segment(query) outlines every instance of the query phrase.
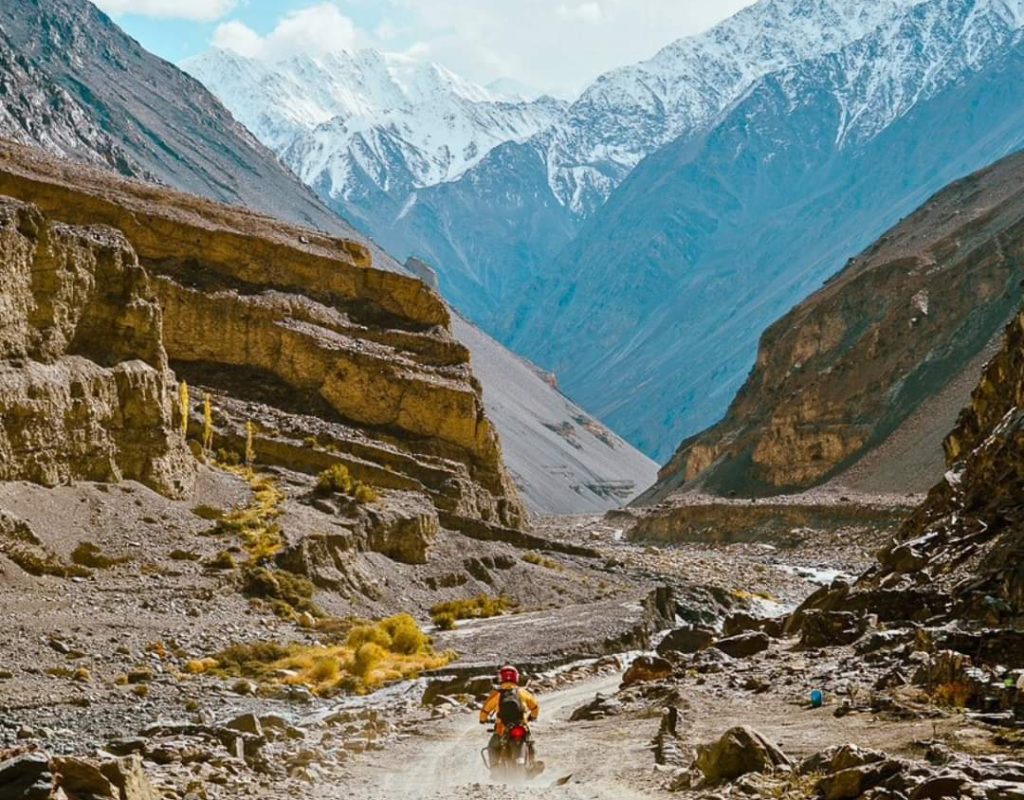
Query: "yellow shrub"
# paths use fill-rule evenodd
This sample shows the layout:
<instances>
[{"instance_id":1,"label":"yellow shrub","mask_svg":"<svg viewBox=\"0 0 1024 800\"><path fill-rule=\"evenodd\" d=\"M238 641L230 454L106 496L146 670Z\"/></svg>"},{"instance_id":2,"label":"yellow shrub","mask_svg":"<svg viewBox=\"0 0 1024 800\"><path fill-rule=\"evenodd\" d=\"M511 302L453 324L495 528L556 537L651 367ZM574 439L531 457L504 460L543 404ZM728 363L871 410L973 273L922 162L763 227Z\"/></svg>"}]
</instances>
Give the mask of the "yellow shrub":
<instances>
[{"instance_id":1,"label":"yellow shrub","mask_svg":"<svg viewBox=\"0 0 1024 800\"><path fill-rule=\"evenodd\" d=\"M390 634L380 624L367 624L354 626L347 635L345 643L348 648L357 649L366 643L373 643L385 649L390 649L392 642Z\"/></svg>"},{"instance_id":2,"label":"yellow shrub","mask_svg":"<svg viewBox=\"0 0 1024 800\"><path fill-rule=\"evenodd\" d=\"M355 500L361 504L368 504L376 502L380 497L373 488L359 481L355 486L353 493Z\"/></svg>"},{"instance_id":3,"label":"yellow shrub","mask_svg":"<svg viewBox=\"0 0 1024 800\"><path fill-rule=\"evenodd\" d=\"M317 482L317 491L325 494L334 493L348 493L352 491L353 487L353 482L349 470L343 464L337 463L320 473Z\"/></svg>"},{"instance_id":4,"label":"yellow shrub","mask_svg":"<svg viewBox=\"0 0 1024 800\"><path fill-rule=\"evenodd\" d=\"M380 625L388 634L391 640L390 650L396 654L412 655L426 651L429 647L430 640L421 630L413 617L407 614L401 614L382 621Z\"/></svg>"},{"instance_id":5,"label":"yellow shrub","mask_svg":"<svg viewBox=\"0 0 1024 800\"><path fill-rule=\"evenodd\" d=\"M372 642L367 642L359 647L355 652L352 664L352 672L363 681L367 681L372 671L385 660L387 653L382 647Z\"/></svg>"}]
</instances>

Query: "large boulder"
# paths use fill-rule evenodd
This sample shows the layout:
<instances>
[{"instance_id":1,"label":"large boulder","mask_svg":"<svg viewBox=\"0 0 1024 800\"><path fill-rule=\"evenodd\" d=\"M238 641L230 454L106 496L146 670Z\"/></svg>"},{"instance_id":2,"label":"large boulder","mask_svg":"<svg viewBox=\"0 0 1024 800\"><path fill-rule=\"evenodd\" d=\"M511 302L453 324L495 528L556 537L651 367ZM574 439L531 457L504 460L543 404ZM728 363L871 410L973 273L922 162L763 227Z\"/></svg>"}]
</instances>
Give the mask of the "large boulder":
<instances>
[{"instance_id":1,"label":"large boulder","mask_svg":"<svg viewBox=\"0 0 1024 800\"><path fill-rule=\"evenodd\" d=\"M852 800L858 798L868 790L878 786L903 771L903 764L895 760L887 759L844 769L822 778L816 785L816 794L825 800Z\"/></svg>"},{"instance_id":2,"label":"large boulder","mask_svg":"<svg viewBox=\"0 0 1024 800\"><path fill-rule=\"evenodd\" d=\"M622 687L625 688L640 683L645 683L659 681L670 678L674 671L673 665L665 659L657 656L639 656L631 665L623 676Z\"/></svg>"},{"instance_id":3,"label":"large boulder","mask_svg":"<svg viewBox=\"0 0 1024 800\"><path fill-rule=\"evenodd\" d=\"M136 754L128 757L110 760L99 765L101 772L118 791L120 800L161 800L161 796L152 785L143 770L141 758Z\"/></svg>"},{"instance_id":4,"label":"large boulder","mask_svg":"<svg viewBox=\"0 0 1024 800\"><path fill-rule=\"evenodd\" d=\"M57 785L70 797L83 797L107 800L120 800L119 793L97 764L83 759L68 757L57 757L53 762Z\"/></svg>"},{"instance_id":5,"label":"large boulder","mask_svg":"<svg viewBox=\"0 0 1024 800\"><path fill-rule=\"evenodd\" d=\"M624 711L623 705L617 698L598 693L593 700L575 709L569 718L571 722L596 720L618 715Z\"/></svg>"},{"instance_id":6,"label":"large boulder","mask_svg":"<svg viewBox=\"0 0 1024 800\"><path fill-rule=\"evenodd\" d=\"M715 744L700 746L693 767L702 774L705 782L712 785L732 780L748 773L766 773L781 767L791 765L791 761L778 747L752 728L744 725L728 730Z\"/></svg>"},{"instance_id":7,"label":"large boulder","mask_svg":"<svg viewBox=\"0 0 1024 800\"><path fill-rule=\"evenodd\" d=\"M715 648L734 658L747 658L768 649L771 643L771 639L766 633L752 631L720 640L714 644Z\"/></svg>"},{"instance_id":8,"label":"large boulder","mask_svg":"<svg viewBox=\"0 0 1024 800\"><path fill-rule=\"evenodd\" d=\"M691 654L705 649L713 643L715 638L715 633L711 629L689 625L671 630L657 646L657 652L662 655L669 653L678 653Z\"/></svg>"},{"instance_id":9,"label":"large boulder","mask_svg":"<svg viewBox=\"0 0 1024 800\"><path fill-rule=\"evenodd\" d=\"M809 610L803 615L800 626L800 643L802 647L815 648L838 646L851 644L861 638L867 630L868 622L866 617L849 612L834 612L815 610Z\"/></svg>"},{"instance_id":10,"label":"large boulder","mask_svg":"<svg viewBox=\"0 0 1024 800\"><path fill-rule=\"evenodd\" d=\"M0 763L0 798L7 800L49 800L51 795L52 781L49 758L45 753L34 752L16 756Z\"/></svg>"}]
</instances>

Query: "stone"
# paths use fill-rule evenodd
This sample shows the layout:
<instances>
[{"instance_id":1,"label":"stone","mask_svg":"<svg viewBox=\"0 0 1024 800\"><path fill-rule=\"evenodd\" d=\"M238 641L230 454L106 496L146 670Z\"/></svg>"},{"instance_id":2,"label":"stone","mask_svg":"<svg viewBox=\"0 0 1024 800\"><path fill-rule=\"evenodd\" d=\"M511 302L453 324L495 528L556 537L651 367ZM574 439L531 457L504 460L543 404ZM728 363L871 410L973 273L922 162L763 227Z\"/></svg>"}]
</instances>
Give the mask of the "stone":
<instances>
[{"instance_id":1,"label":"stone","mask_svg":"<svg viewBox=\"0 0 1024 800\"><path fill-rule=\"evenodd\" d=\"M73 797L84 796L114 800L119 800L119 796L113 785L103 774L99 766L92 762L77 758L65 757L58 757L53 759L53 767L56 774L56 782L58 786Z\"/></svg>"},{"instance_id":2,"label":"stone","mask_svg":"<svg viewBox=\"0 0 1024 800\"><path fill-rule=\"evenodd\" d=\"M593 700L574 710L570 717L570 722L598 720L621 714L624 710L623 704L617 698L598 693Z\"/></svg>"},{"instance_id":3,"label":"stone","mask_svg":"<svg viewBox=\"0 0 1024 800\"><path fill-rule=\"evenodd\" d=\"M684 626L670 631L657 646L657 651L661 656L670 653L694 653L707 648L714 642L715 635L712 630L695 626Z\"/></svg>"},{"instance_id":4,"label":"stone","mask_svg":"<svg viewBox=\"0 0 1024 800\"><path fill-rule=\"evenodd\" d=\"M707 784L714 785L732 780L742 775L753 772L763 773L791 765L790 759L775 745L749 726L740 726L728 730L715 744L699 746L694 766L704 777Z\"/></svg>"},{"instance_id":5,"label":"stone","mask_svg":"<svg viewBox=\"0 0 1024 800\"><path fill-rule=\"evenodd\" d=\"M714 644L715 648L734 658L747 658L768 649L771 643L771 638L764 632L748 632L739 635L722 639Z\"/></svg>"},{"instance_id":6,"label":"stone","mask_svg":"<svg viewBox=\"0 0 1024 800\"><path fill-rule=\"evenodd\" d=\"M39 751L16 756L0 763L0 797L4 800L49 800L53 782L48 755Z\"/></svg>"},{"instance_id":7,"label":"stone","mask_svg":"<svg viewBox=\"0 0 1024 800\"><path fill-rule=\"evenodd\" d=\"M929 778L913 789L910 795L910 800L938 800L942 798L952 798L961 797L970 781L963 773L943 773Z\"/></svg>"},{"instance_id":8,"label":"stone","mask_svg":"<svg viewBox=\"0 0 1024 800\"><path fill-rule=\"evenodd\" d=\"M224 727L259 737L263 737L264 733L260 718L250 712L236 717L224 724Z\"/></svg>"},{"instance_id":9,"label":"stone","mask_svg":"<svg viewBox=\"0 0 1024 800\"><path fill-rule=\"evenodd\" d=\"M832 612L817 610L809 610L803 616L800 626L800 646L807 648L816 648L849 645L860 639L867 631L867 618L848 612Z\"/></svg>"},{"instance_id":10,"label":"stone","mask_svg":"<svg viewBox=\"0 0 1024 800\"><path fill-rule=\"evenodd\" d=\"M806 758L797 768L800 774L825 773L833 773L885 760L885 754L875 750L860 747L853 744L847 744L830 748Z\"/></svg>"},{"instance_id":11,"label":"stone","mask_svg":"<svg viewBox=\"0 0 1024 800\"><path fill-rule=\"evenodd\" d=\"M152 786L142 767L142 760L137 754L127 757L106 761L100 765L101 772L120 794L120 800L161 800L159 793Z\"/></svg>"},{"instance_id":12,"label":"stone","mask_svg":"<svg viewBox=\"0 0 1024 800\"><path fill-rule=\"evenodd\" d=\"M819 780L815 789L816 793L825 800L852 800L859 797L868 790L878 786L901 771L904 767L899 761L887 759L879 762L873 762L837 771Z\"/></svg>"},{"instance_id":13,"label":"stone","mask_svg":"<svg viewBox=\"0 0 1024 800\"><path fill-rule=\"evenodd\" d=\"M996 779L982 781L978 785L978 789L984 796L988 800L1024 800L1024 784L1020 783Z\"/></svg>"},{"instance_id":14,"label":"stone","mask_svg":"<svg viewBox=\"0 0 1024 800\"><path fill-rule=\"evenodd\" d=\"M664 680L671 677L674 671L672 664L664 658L657 656L641 656L634 660L623 676L621 687L625 688L640 683Z\"/></svg>"}]
</instances>

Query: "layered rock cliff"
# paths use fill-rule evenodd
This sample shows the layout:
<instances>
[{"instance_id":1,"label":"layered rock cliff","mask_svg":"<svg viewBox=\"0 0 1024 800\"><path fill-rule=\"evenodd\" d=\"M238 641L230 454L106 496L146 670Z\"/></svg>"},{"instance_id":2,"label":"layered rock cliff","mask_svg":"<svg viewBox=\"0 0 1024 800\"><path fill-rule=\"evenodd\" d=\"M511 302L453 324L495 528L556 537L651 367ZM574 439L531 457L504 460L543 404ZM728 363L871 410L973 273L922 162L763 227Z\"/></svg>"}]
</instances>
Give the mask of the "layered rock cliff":
<instances>
[{"instance_id":1,"label":"layered rock cliff","mask_svg":"<svg viewBox=\"0 0 1024 800\"><path fill-rule=\"evenodd\" d=\"M517 527L524 512L503 466L499 441L483 410L480 389L470 370L468 351L452 337L448 311L440 297L414 278L372 268L369 250L359 244L303 230L258 215L50 159L14 144L0 144L0 193L39 208L12 212L12 219L46 217L86 228L57 227L45 245L36 259L34 284L12 267L11 289L2 295L12 310L29 306L24 285L54 297L49 303L37 300L25 323L4 325L0 338L11 355L29 359L24 365L11 367L11 381L27 381L62 355L93 359L91 368L113 370L110 386L148 398L167 395L168 360L181 375L216 392L218 438L234 443L249 422L257 423L261 460L308 473L339 462L379 486L424 494L454 527L464 520ZM172 403L167 396L160 427L128 396L124 450L135 459L132 431L171 430ZM54 277L45 261L66 250L76 259ZM53 467L52 479L116 476ZM122 472L164 486L132 461ZM52 377L58 391L73 394L75 382ZM88 462L64 449L64 463ZM74 248L83 240L93 248L81 257ZM168 457L156 448L144 464ZM27 245L13 242L10 253L27 252ZM84 447L98 437L79 432ZM97 265L86 275L86 255ZM16 232L28 224L12 222L8 227ZM43 478L23 469L19 477ZM98 296L93 303L83 286Z\"/></svg>"},{"instance_id":2,"label":"layered rock cliff","mask_svg":"<svg viewBox=\"0 0 1024 800\"><path fill-rule=\"evenodd\" d=\"M985 350L1017 306L1024 253L1024 156L1016 155L946 188L848 265L836 278L769 328L763 335L755 368L722 422L685 442L661 472L658 485L646 497L654 500L686 486L702 485L714 491L765 494L811 487L838 475L897 434L924 405L936 399ZM921 473L930 482L941 465L941 441L967 397L971 383L927 407L927 419L919 422L905 448L913 453L893 454L887 490L917 489Z\"/></svg>"},{"instance_id":3,"label":"layered rock cliff","mask_svg":"<svg viewBox=\"0 0 1024 800\"><path fill-rule=\"evenodd\" d=\"M176 389L162 342L161 310L131 247L118 231L102 226L76 227L43 215L36 206L0 197L0 480L28 480L52 486L74 480L138 480L168 495L187 494L194 480L193 460L173 419L173 393Z\"/></svg>"}]
</instances>

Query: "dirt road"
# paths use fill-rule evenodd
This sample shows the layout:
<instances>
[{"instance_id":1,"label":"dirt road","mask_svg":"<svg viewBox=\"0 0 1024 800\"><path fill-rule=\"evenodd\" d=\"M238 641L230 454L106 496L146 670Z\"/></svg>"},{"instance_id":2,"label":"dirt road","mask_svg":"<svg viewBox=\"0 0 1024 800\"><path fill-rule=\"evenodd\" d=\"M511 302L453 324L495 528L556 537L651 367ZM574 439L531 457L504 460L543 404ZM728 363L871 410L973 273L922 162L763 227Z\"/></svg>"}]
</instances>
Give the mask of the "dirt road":
<instances>
[{"instance_id":1,"label":"dirt road","mask_svg":"<svg viewBox=\"0 0 1024 800\"><path fill-rule=\"evenodd\" d=\"M436 727L376 756L379 761L360 767L355 780L366 788L355 793L351 784L340 797L360 796L375 800L439 800L443 798L497 800L522 797L636 800L660 796L658 775L652 771L652 759L646 748L649 737L633 723L626 730L606 724L568 722L571 712L599 692L613 693L621 677L616 675L579 684L541 697L542 715L535 727L539 757L548 765L544 773L529 784L514 786L492 784L478 754L487 741L486 731L472 714L461 714L438 722ZM656 722L652 722L651 733L656 729Z\"/></svg>"}]
</instances>

